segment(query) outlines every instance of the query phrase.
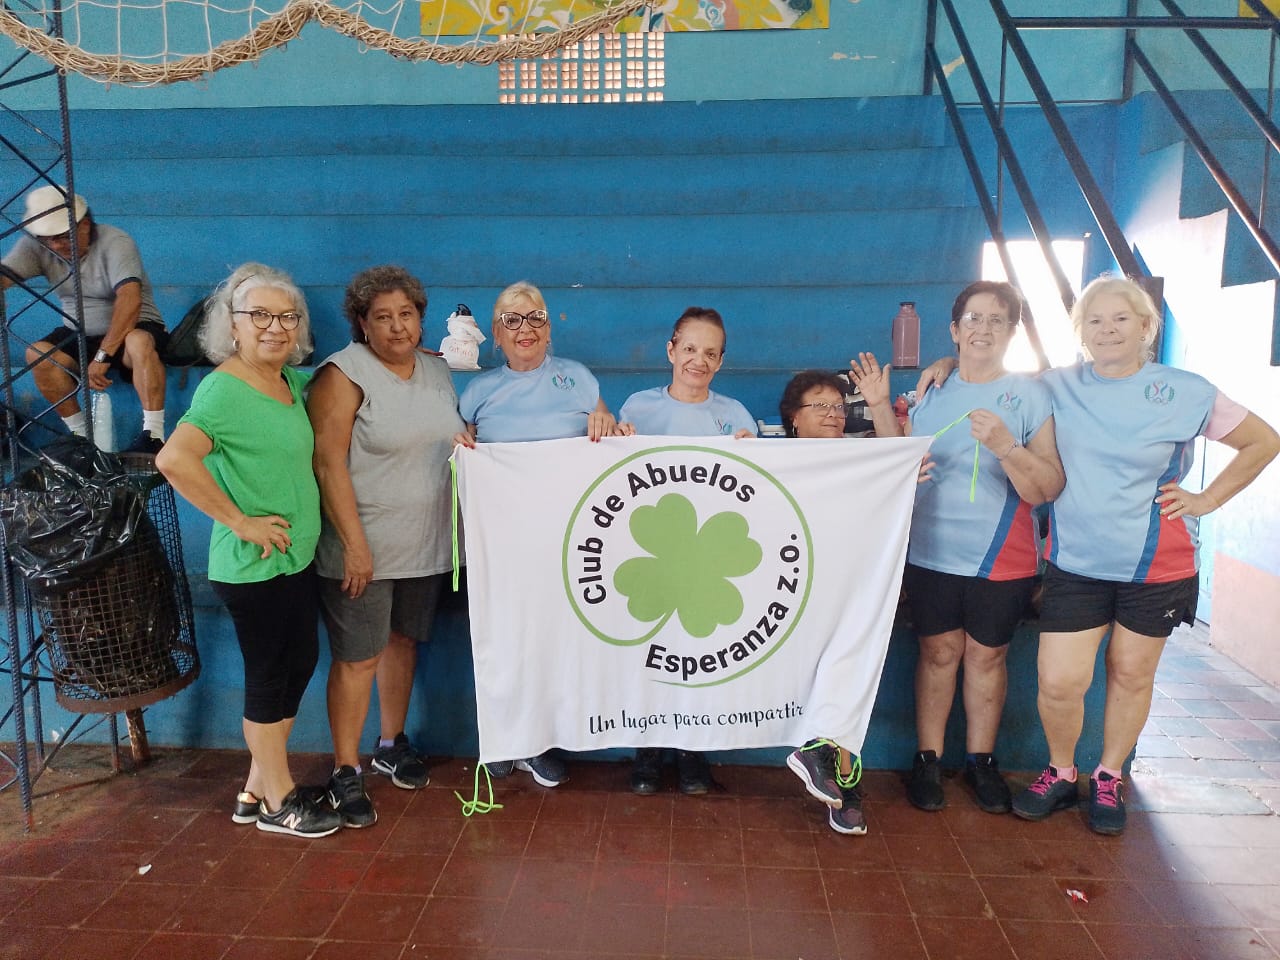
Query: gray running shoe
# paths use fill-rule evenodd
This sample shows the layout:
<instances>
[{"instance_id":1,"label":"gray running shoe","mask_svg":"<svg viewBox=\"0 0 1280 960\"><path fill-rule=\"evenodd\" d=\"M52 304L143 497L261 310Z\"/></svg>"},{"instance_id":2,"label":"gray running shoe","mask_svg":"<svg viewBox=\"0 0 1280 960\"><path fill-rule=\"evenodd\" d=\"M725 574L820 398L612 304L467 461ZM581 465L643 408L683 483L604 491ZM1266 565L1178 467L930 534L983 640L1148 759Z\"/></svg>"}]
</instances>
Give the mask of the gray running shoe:
<instances>
[{"instance_id":1,"label":"gray running shoe","mask_svg":"<svg viewBox=\"0 0 1280 960\"><path fill-rule=\"evenodd\" d=\"M566 765L561 759L549 751L535 757L515 761L515 768L521 770L529 772L537 783L544 787L553 788L566 781L568 777Z\"/></svg>"},{"instance_id":2,"label":"gray running shoe","mask_svg":"<svg viewBox=\"0 0 1280 960\"><path fill-rule=\"evenodd\" d=\"M787 765L804 783L809 794L829 806L839 810L843 802L843 795L836 779L836 763L838 752L835 744L825 739L813 739L787 757Z\"/></svg>"}]
</instances>

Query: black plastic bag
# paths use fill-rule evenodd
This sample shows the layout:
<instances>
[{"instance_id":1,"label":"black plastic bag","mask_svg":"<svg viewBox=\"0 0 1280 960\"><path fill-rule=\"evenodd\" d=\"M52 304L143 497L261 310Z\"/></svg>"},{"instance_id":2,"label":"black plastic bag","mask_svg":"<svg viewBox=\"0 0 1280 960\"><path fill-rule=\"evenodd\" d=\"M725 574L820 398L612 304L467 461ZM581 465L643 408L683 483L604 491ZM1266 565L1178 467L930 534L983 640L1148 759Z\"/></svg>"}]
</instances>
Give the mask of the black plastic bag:
<instances>
[{"instance_id":1,"label":"black plastic bag","mask_svg":"<svg viewBox=\"0 0 1280 960\"><path fill-rule=\"evenodd\" d=\"M53 454L45 454L38 465L22 474L4 493L0 509L12 561L34 592L43 596L83 582L137 538L140 525L151 526L145 510L145 496L125 474L118 460L102 454L86 442L67 446ZM66 454L61 461L53 456Z\"/></svg>"},{"instance_id":2,"label":"black plastic bag","mask_svg":"<svg viewBox=\"0 0 1280 960\"><path fill-rule=\"evenodd\" d=\"M126 474L122 462L81 440L41 452L40 462L2 492L0 513L10 557L27 584L50 657L60 700L128 699L176 682L182 673L171 652L182 631L173 578L158 533L146 511L146 482Z\"/></svg>"}]
</instances>

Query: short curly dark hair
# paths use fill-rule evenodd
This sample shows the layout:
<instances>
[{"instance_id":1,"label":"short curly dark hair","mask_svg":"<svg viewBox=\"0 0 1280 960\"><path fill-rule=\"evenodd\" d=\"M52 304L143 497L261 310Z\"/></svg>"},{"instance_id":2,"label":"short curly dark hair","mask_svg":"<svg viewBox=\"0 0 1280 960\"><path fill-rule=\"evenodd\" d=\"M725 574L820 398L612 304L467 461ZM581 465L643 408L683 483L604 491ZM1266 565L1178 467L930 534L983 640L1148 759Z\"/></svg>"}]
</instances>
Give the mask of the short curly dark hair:
<instances>
[{"instance_id":1,"label":"short curly dark hair","mask_svg":"<svg viewBox=\"0 0 1280 960\"><path fill-rule=\"evenodd\" d=\"M400 291L414 304L418 311L420 320L425 314L428 298L422 283L405 269L394 265L383 265L369 268L359 273L350 281L344 296L343 311L350 325L352 341L356 343L366 343L367 339L361 326L361 320L365 318L374 300L380 295Z\"/></svg>"},{"instance_id":2,"label":"short curly dark hair","mask_svg":"<svg viewBox=\"0 0 1280 960\"><path fill-rule=\"evenodd\" d=\"M805 394L815 387L830 387L844 397L846 384L835 374L825 370L811 369L796 374L785 387L779 402L779 410L785 435L793 438L797 436L793 418L803 404Z\"/></svg>"}]
</instances>

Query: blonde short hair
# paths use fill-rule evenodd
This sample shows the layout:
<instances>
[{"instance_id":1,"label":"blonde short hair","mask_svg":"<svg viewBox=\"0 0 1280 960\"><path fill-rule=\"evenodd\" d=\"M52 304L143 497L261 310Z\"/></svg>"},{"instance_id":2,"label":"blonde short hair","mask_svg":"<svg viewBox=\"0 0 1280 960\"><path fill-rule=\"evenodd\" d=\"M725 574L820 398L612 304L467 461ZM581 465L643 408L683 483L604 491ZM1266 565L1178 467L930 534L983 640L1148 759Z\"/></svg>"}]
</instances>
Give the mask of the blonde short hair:
<instances>
[{"instance_id":1,"label":"blonde short hair","mask_svg":"<svg viewBox=\"0 0 1280 960\"><path fill-rule=\"evenodd\" d=\"M537 309L546 310L546 302L539 288L527 281L522 280L514 283L505 288L497 297L493 311L493 323L498 324L500 313L507 312L518 299L527 299L534 303Z\"/></svg>"},{"instance_id":2,"label":"blonde short hair","mask_svg":"<svg viewBox=\"0 0 1280 960\"><path fill-rule=\"evenodd\" d=\"M1130 278L1104 276L1091 281L1082 292L1071 311L1071 318L1076 338L1083 344L1082 330L1084 322L1099 296L1118 295L1125 300L1133 314L1147 322L1147 328L1143 339L1146 345L1145 360L1155 359L1153 345L1158 334L1161 319L1160 313L1151 297L1142 286ZM1088 349L1084 346L1084 352L1088 357Z\"/></svg>"}]
</instances>

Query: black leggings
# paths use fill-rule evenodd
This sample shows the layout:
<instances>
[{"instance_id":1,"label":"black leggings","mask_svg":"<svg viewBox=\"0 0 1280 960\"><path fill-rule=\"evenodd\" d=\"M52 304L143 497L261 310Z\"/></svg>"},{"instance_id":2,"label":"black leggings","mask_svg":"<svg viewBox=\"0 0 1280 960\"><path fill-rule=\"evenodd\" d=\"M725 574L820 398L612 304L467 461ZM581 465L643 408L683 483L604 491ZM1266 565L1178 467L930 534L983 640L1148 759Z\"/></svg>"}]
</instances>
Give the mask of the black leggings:
<instances>
[{"instance_id":1,"label":"black leggings","mask_svg":"<svg viewBox=\"0 0 1280 960\"><path fill-rule=\"evenodd\" d=\"M234 624L244 663L245 683L243 717L253 723L268 724L294 718L318 660L318 584L313 565L298 573L281 575L266 581L251 583L230 583L211 581L211 585L226 607Z\"/></svg>"}]
</instances>

